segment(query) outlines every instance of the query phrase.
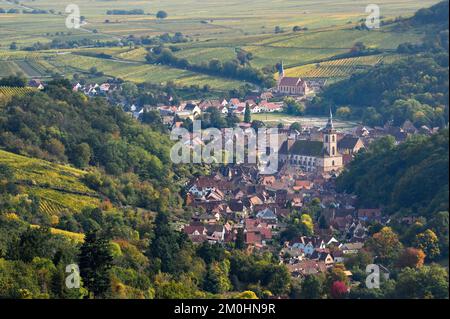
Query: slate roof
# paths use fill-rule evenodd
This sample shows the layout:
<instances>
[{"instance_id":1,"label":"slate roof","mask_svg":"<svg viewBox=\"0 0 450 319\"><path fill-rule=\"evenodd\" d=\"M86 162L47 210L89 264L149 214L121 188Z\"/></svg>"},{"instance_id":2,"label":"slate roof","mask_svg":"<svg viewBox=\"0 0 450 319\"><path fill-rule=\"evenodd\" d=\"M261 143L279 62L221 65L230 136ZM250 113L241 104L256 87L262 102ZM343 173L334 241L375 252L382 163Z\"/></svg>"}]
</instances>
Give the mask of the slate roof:
<instances>
[{"instance_id":1,"label":"slate roof","mask_svg":"<svg viewBox=\"0 0 450 319\"><path fill-rule=\"evenodd\" d=\"M312 156L317 157L322 155L323 153L323 142L319 141L301 140L297 140L293 145L290 150L290 153L294 155Z\"/></svg>"},{"instance_id":2,"label":"slate roof","mask_svg":"<svg viewBox=\"0 0 450 319\"><path fill-rule=\"evenodd\" d=\"M296 77L283 77L280 81L279 85L282 86L296 86L302 84L303 82L300 78Z\"/></svg>"},{"instance_id":3,"label":"slate roof","mask_svg":"<svg viewBox=\"0 0 450 319\"><path fill-rule=\"evenodd\" d=\"M355 148L356 145L359 139L360 138L349 136L345 136L339 141L338 142L338 149L351 149Z\"/></svg>"}]
</instances>

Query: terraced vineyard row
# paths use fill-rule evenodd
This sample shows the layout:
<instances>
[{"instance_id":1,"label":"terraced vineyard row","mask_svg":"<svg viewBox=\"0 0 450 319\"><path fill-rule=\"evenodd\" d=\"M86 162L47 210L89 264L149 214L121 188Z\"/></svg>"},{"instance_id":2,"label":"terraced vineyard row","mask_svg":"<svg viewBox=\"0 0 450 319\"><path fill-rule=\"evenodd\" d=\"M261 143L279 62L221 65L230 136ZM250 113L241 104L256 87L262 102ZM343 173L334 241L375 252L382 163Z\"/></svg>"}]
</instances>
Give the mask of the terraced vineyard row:
<instances>
[{"instance_id":1,"label":"terraced vineyard row","mask_svg":"<svg viewBox=\"0 0 450 319\"><path fill-rule=\"evenodd\" d=\"M58 215L63 211L68 210L68 208L52 200L44 198L40 198L39 206L39 210L43 213L47 214L51 216L54 215Z\"/></svg>"},{"instance_id":2,"label":"terraced vineyard row","mask_svg":"<svg viewBox=\"0 0 450 319\"><path fill-rule=\"evenodd\" d=\"M9 98L13 96L24 96L26 95L37 91L37 89L28 87L0 87L0 96L3 97Z\"/></svg>"},{"instance_id":3,"label":"terraced vineyard row","mask_svg":"<svg viewBox=\"0 0 450 319\"><path fill-rule=\"evenodd\" d=\"M38 52L18 51L0 51L0 60L2 61L23 60L32 60L41 59L48 55L49 54Z\"/></svg>"},{"instance_id":4,"label":"terraced vineyard row","mask_svg":"<svg viewBox=\"0 0 450 319\"><path fill-rule=\"evenodd\" d=\"M286 70L286 76L295 76L309 78L335 78L346 77L354 73L374 66L382 62L391 63L395 60L395 57L379 55L372 56L368 56L349 58L333 60L314 64L310 64L298 67L291 68Z\"/></svg>"},{"instance_id":5,"label":"terraced vineyard row","mask_svg":"<svg viewBox=\"0 0 450 319\"><path fill-rule=\"evenodd\" d=\"M50 230L51 234L57 235L61 235L70 239L74 240L74 241L79 243L84 241L84 234L80 233L77 233L56 228L50 227ZM33 224L32 223L31 228L38 228L41 226Z\"/></svg>"}]
</instances>

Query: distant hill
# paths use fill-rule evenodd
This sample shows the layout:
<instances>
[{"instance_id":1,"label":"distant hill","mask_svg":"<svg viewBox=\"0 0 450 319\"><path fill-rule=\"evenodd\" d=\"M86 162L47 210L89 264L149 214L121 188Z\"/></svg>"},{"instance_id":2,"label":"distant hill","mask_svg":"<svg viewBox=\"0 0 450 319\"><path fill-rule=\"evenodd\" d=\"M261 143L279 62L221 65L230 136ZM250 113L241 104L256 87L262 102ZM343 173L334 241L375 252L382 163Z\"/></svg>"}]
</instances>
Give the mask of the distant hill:
<instances>
[{"instance_id":1,"label":"distant hill","mask_svg":"<svg viewBox=\"0 0 450 319\"><path fill-rule=\"evenodd\" d=\"M323 113L331 107L335 108L346 107L346 116L360 120L369 125L381 125L390 121L399 126L406 120L410 120L416 125L438 126L443 127L448 123L449 78L448 57L449 52L448 13L448 1L444 1L427 9L419 10L412 18L399 21L397 25L407 29L422 30L426 35L421 44L405 43L399 45L397 51L404 58L387 65L382 63L367 71L353 75L349 78L326 87L324 91L312 102L309 108L310 112Z\"/></svg>"},{"instance_id":2,"label":"distant hill","mask_svg":"<svg viewBox=\"0 0 450 319\"><path fill-rule=\"evenodd\" d=\"M415 25L437 24L441 23L446 24L448 29L449 11L449 1L445 0L434 5L428 8L424 8L417 11L411 19L411 22Z\"/></svg>"}]
</instances>

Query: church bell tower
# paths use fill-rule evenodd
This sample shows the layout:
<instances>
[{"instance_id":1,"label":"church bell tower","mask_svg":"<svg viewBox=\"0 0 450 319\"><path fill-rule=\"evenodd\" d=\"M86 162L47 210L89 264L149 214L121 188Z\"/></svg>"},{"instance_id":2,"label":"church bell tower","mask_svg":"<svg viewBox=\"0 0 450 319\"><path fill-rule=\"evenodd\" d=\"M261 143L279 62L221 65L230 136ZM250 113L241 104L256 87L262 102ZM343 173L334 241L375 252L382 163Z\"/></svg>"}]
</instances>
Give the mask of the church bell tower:
<instances>
[{"instance_id":1,"label":"church bell tower","mask_svg":"<svg viewBox=\"0 0 450 319\"><path fill-rule=\"evenodd\" d=\"M330 109L330 113L328 121L323 131L323 141L324 147L326 151L329 156L336 156L338 155L337 148L337 133L335 129L334 128L331 107Z\"/></svg>"}]
</instances>

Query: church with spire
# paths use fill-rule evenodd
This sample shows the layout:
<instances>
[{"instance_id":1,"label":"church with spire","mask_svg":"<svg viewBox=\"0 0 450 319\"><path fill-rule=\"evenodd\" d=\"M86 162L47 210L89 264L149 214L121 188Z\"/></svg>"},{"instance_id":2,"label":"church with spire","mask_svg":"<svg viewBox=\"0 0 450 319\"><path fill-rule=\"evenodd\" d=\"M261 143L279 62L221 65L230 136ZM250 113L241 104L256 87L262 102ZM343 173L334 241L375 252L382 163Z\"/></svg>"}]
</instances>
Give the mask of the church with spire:
<instances>
[{"instance_id":1,"label":"church with spire","mask_svg":"<svg viewBox=\"0 0 450 319\"><path fill-rule=\"evenodd\" d=\"M343 168L343 161L342 154L338 153L337 142L337 132L334 127L331 109L329 117L326 125L322 130L322 141L295 139L288 139L282 143L279 152L280 163L300 168L307 172L327 172L338 171Z\"/></svg>"},{"instance_id":2,"label":"church with spire","mask_svg":"<svg viewBox=\"0 0 450 319\"><path fill-rule=\"evenodd\" d=\"M311 91L306 81L298 77L286 77L284 69L283 61L280 62L278 69L278 78L276 92L283 95L296 96L303 96L309 94Z\"/></svg>"}]
</instances>

